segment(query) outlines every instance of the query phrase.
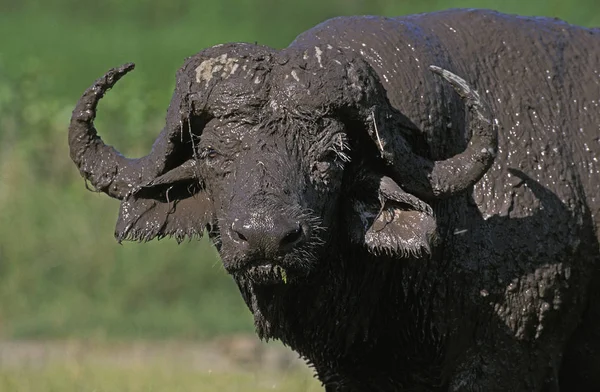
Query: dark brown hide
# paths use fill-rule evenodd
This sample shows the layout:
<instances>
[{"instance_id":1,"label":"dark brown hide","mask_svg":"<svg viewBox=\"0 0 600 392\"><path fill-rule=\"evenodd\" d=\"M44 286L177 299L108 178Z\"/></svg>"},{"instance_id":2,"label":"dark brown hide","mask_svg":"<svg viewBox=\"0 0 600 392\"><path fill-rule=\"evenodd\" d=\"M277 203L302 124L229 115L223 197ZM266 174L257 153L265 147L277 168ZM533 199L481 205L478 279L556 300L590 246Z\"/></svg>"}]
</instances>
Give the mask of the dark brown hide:
<instances>
[{"instance_id":1,"label":"dark brown hide","mask_svg":"<svg viewBox=\"0 0 600 392\"><path fill-rule=\"evenodd\" d=\"M164 128L148 157L129 161L101 142L92 124L98 100L129 67L112 71L85 92L73 114L70 130L71 157L94 188L122 200L116 233L117 239L145 240L170 235L178 239L199 236L207 229L255 318L260 338L281 340L309 361L328 391L600 391L600 289L600 267L597 228L600 224L600 145L600 30L573 26L557 20L512 16L484 10L452 10L397 18L345 17L329 20L300 35L288 48L277 50L250 44L221 44L188 58L180 70Z\"/></svg>"}]
</instances>

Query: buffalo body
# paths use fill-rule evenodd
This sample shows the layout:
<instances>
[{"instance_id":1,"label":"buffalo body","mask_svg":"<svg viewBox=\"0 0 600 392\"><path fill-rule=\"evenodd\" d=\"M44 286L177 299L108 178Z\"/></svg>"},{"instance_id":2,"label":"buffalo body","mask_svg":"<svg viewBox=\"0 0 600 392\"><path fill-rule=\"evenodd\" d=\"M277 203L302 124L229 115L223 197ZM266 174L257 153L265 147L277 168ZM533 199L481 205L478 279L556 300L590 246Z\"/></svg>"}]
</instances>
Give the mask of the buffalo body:
<instances>
[{"instance_id":1,"label":"buffalo body","mask_svg":"<svg viewBox=\"0 0 600 392\"><path fill-rule=\"evenodd\" d=\"M279 339L308 359L328 391L591 391L600 390L599 234L600 212L600 30L573 26L557 20L512 16L481 10L452 10L397 18L345 17L329 20L302 34L283 51L252 44L229 44L212 47L186 60L179 72L165 127L149 155L132 161L102 143L92 124L98 100L132 65L111 71L85 92L74 112L70 129L71 154L81 173L96 188L122 201L116 232L117 240L201 236L206 229L254 316L260 338Z\"/></svg>"}]
</instances>

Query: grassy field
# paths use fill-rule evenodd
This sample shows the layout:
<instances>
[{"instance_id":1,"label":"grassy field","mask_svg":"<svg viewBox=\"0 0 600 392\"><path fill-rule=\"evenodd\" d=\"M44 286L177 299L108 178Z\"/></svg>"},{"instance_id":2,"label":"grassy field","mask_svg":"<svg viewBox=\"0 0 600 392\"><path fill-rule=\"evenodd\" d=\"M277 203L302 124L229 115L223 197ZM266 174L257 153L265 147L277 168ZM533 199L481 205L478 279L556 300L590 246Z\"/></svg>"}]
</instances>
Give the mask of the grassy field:
<instances>
[{"instance_id":1,"label":"grassy field","mask_svg":"<svg viewBox=\"0 0 600 392\"><path fill-rule=\"evenodd\" d=\"M299 366L299 361L288 358L277 349L264 349L261 357L271 356L258 363L243 363L225 355L218 345L176 342L157 343L95 344L72 341L61 343L25 342L11 343L0 343L0 391L37 392L141 392L159 391L172 392L182 391L249 392L269 390L291 392L308 392L322 390L308 369Z\"/></svg>"},{"instance_id":2,"label":"grassy field","mask_svg":"<svg viewBox=\"0 0 600 392\"><path fill-rule=\"evenodd\" d=\"M180 392L198 391L215 392L255 392L268 390L290 392L306 392L322 390L318 383L304 375L298 374L259 376L249 373L217 373L209 374L161 365L133 369L123 369L110 366L83 366L76 364L67 364L38 369L31 369L13 372L0 369L0 391L37 392L147 392L151 391Z\"/></svg>"},{"instance_id":3,"label":"grassy field","mask_svg":"<svg viewBox=\"0 0 600 392\"><path fill-rule=\"evenodd\" d=\"M112 237L119 202L86 191L83 182L69 158L66 137L70 113L80 93L109 68L131 61L138 63L136 71L121 82L101 103L97 125L105 140L130 157L144 154L161 128L174 84L174 74L185 58L211 45L232 41L258 42L280 48L288 44L297 34L330 17L351 14L397 15L456 7L492 8L512 13L558 17L585 26L600 26L600 3L594 0L528 2L520 1L463 0L441 1L345 0L288 2L277 0L228 0L195 2L187 0L0 0L0 213L0 340L22 344L38 338L34 346L43 352L53 345L47 341L97 341L105 343L83 350L85 354L56 356L46 360L14 363L7 359L16 353L0 343L0 391L166 391L189 390L248 391L270 389L290 391L318 390L305 370L245 370L235 366L208 374L209 366L189 366L177 360L178 352L160 351L156 359L123 364L117 359L126 354L114 348L113 343L134 340L155 341L158 348L163 340L196 341L253 330L251 318L234 284L223 270L216 253L205 241L185 243L179 246L168 240L146 244L117 244Z\"/></svg>"},{"instance_id":4,"label":"grassy field","mask_svg":"<svg viewBox=\"0 0 600 392\"><path fill-rule=\"evenodd\" d=\"M208 374L160 365L153 367L130 369L96 366L82 366L75 364L70 364L63 366L56 366L40 369L32 369L15 372L0 371L0 389L4 391L37 392L145 392L153 391L178 392L200 391L213 392L255 392L268 390L290 392L300 392L321 391L319 384L304 375L295 374L263 376L259 377L250 373L220 373Z\"/></svg>"}]
</instances>

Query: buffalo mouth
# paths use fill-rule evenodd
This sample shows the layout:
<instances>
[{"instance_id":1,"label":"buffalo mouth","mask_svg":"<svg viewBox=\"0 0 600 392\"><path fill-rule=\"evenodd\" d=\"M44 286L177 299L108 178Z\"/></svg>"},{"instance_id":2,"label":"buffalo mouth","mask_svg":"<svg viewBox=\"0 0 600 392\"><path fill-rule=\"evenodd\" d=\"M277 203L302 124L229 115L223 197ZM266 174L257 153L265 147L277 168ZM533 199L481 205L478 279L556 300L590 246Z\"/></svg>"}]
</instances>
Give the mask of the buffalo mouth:
<instances>
[{"instance_id":1,"label":"buffalo mouth","mask_svg":"<svg viewBox=\"0 0 600 392\"><path fill-rule=\"evenodd\" d=\"M263 260L248 263L246 267L231 272L234 277L250 281L256 284L267 285L283 285L291 283L306 275L299 270L286 267L273 261Z\"/></svg>"}]
</instances>

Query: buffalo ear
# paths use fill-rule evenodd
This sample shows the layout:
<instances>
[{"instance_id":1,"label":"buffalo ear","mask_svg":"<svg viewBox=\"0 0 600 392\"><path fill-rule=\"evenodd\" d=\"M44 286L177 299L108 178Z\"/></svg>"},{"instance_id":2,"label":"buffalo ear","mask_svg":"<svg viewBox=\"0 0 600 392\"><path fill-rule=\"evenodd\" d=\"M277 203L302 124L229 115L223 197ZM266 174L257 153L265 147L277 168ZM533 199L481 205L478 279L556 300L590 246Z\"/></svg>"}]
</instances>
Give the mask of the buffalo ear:
<instances>
[{"instance_id":1,"label":"buffalo ear","mask_svg":"<svg viewBox=\"0 0 600 392\"><path fill-rule=\"evenodd\" d=\"M389 177L371 174L366 176L360 176L356 184L360 190L352 192L351 205L353 209L349 223L351 236L355 243L362 244L371 252L375 254L387 254L393 256L420 258L430 254L433 246L437 239L437 224L431 207L427 204L413 195L406 192Z\"/></svg>"},{"instance_id":2,"label":"buffalo ear","mask_svg":"<svg viewBox=\"0 0 600 392\"><path fill-rule=\"evenodd\" d=\"M213 220L213 204L207 193L200 185L196 179L190 176L189 161L139 188L122 200L115 231L115 237L120 243L124 240L143 241L149 241L155 238L159 239L167 236L174 237L179 243L186 238L200 238L207 227L210 231Z\"/></svg>"}]
</instances>

